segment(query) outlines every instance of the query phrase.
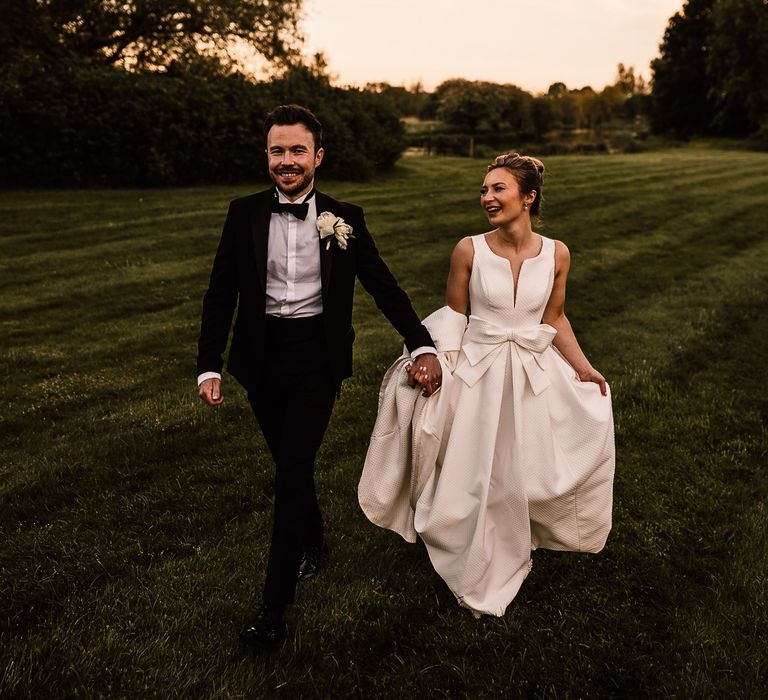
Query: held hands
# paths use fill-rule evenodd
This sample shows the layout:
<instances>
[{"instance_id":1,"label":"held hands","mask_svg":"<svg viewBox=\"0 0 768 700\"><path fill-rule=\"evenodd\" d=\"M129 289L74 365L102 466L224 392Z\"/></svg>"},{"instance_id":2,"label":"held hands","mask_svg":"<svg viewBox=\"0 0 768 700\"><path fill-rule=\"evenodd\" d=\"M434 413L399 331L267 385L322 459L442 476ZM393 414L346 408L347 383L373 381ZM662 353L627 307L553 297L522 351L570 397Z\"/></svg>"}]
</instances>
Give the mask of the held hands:
<instances>
[{"instance_id":1,"label":"held hands","mask_svg":"<svg viewBox=\"0 0 768 700\"><path fill-rule=\"evenodd\" d=\"M199 385L198 390L199 395L202 400L209 405L214 406L221 404L224 400L221 390L221 380L216 378L211 378L204 381Z\"/></svg>"},{"instance_id":2,"label":"held hands","mask_svg":"<svg viewBox=\"0 0 768 700\"><path fill-rule=\"evenodd\" d=\"M607 393L606 381L602 374L593 368L591 366L589 369L578 372L579 380L583 382L593 382L598 384L602 395L606 397Z\"/></svg>"},{"instance_id":3,"label":"held hands","mask_svg":"<svg viewBox=\"0 0 768 700\"><path fill-rule=\"evenodd\" d=\"M408 374L408 384L413 387L420 385L423 390L422 393L425 397L431 396L439 387L442 381L442 369L439 361L436 355L428 353L424 353L416 357L413 362L405 367Z\"/></svg>"}]
</instances>

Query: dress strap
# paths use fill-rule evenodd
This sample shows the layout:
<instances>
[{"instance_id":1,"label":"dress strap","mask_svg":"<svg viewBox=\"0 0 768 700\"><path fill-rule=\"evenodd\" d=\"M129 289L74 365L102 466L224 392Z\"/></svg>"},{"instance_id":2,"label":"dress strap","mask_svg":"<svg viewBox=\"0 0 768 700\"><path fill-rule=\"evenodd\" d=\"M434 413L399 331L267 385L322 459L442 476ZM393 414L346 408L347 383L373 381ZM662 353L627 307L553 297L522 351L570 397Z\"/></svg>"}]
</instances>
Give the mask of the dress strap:
<instances>
[{"instance_id":1,"label":"dress strap","mask_svg":"<svg viewBox=\"0 0 768 700\"><path fill-rule=\"evenodd\" d=\"M539 234L541 238L542 242L542 247L539 255L546 256L554 256L555 244L554 240L543 235Z\"/></svg>"},{"instance_id":2,"label":"dress strap","mask_svg":"<svg viewBox=\"0 0 768 700\"><path fill-rule=\"evenodd\" d=\"M478 255L488 257L491 251L485 239L485 234L482 233L470 236L473 246L473 251L472 268L474 268L478 260Z\"/></svg>"},{"instance_id":3,"label":"dress strap","mask_svg":"<svg viewBox=\"0 0 768 700\"><path fill-rule=\"evenodd\" d=\"M487 257L498 257L492 250L489 245L485 233L481 233L476 235L472 236L475 252L481 251Z\"/></svg>"}]
</instances>

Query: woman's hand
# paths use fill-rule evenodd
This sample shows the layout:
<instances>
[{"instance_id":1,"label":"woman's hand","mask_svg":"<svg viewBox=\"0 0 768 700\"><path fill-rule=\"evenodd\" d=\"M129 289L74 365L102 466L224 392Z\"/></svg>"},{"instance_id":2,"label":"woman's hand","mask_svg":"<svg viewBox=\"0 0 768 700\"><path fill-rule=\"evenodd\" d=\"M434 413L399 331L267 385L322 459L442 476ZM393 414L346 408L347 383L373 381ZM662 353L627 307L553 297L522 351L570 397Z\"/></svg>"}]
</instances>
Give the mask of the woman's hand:
<instances>
[{"instance_id":1,"label":"woman's hand","mask_svg":"<svg viewBox=\"0 0 768 700\"><path fill-rule=\"evenodd\" d=\"M408 382L410 386L420 385L423 390L422 394L426 397L431 395L439 388L442 378L442 369L439 360L435 354L425 353L415 358L413 362L405 367L408 374Z\"/></svg>"},{"instance_id":2,"label":"woman's hand","mask_svg":"<svg viewBox=\"0 0 768 700\"><path fill-rule=\"evenodd\" d=\"M580 371L578 373L579 380L583 382L593 382L598 384L602 395L607 396L607 390L606 381L602 374L595 369L591 367L588 370Z\"/></svg>"}]
</instances>

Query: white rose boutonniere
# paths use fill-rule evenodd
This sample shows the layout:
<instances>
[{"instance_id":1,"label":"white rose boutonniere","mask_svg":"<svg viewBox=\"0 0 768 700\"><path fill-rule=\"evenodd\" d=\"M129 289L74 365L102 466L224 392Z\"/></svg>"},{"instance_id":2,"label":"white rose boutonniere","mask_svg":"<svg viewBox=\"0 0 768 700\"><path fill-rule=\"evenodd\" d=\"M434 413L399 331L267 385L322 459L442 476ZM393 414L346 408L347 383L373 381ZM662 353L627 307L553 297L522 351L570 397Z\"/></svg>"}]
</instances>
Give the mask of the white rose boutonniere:
<instances>
[{"instance_id":1,"label":"white rose boutonniere","mask_svg":"<svg viewBox=\"0 0 768 700\"><path fill-rule=\"evenodd\" d=\"M351 226L345 222L343 218L337 216L329 211L326 211L319 214L317 218L316 225L320 235L321 240L327 240L326 250L330 248L331 242L335 239L340 249L346 250L348 245L348 238L354 238Z\"/></svg>"}]
</instances>

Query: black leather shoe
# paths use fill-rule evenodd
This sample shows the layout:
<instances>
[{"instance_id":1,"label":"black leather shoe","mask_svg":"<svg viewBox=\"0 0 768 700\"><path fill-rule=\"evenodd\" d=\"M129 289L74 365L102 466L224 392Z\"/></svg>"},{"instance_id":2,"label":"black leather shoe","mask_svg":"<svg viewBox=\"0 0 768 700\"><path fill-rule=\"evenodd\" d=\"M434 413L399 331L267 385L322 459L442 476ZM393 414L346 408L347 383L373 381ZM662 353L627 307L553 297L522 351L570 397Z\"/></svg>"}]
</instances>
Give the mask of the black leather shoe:
<instances>
[{"instance_id":1,"label":"black leather shoe","mask_svg":"<svg viewBox=\"0 0 768 700\"><path fill-rule=\"evenodd\" d=\"M311 578L317 574L327 561L328 557L328 550L327 546L324 542L321 546L313 546L307 547L304 551L299 565L297 577L299 581L304 581Z\"/></svg>"},{"instance_id":2,"label":"black leather shoe","mask_svg":"<svg viewBox=\"0 0 768 700\"><path fill-rule=\"evenodd\" d=\"M273 648L283 638L285 631L285 624L283 619L284 609L271 607L266 604L262 604L252 625L241 631L239 638L240 643L249 646L264 648Z\"/></svg>"}]
</instances>

